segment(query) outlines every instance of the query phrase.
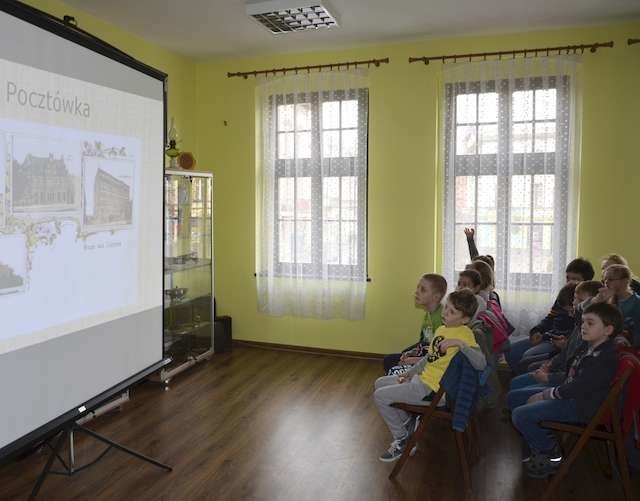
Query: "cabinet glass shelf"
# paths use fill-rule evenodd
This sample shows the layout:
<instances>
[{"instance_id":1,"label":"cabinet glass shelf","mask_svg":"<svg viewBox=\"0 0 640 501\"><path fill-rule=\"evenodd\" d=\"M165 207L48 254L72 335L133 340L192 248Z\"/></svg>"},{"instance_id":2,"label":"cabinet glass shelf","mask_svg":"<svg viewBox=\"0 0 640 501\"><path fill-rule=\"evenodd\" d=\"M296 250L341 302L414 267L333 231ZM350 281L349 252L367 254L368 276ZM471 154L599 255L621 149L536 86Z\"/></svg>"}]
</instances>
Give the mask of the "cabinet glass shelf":
<instances>
[{"instance_id":1,"label":"cabinet glass shelf","mask_svg":"<svg viewBox=\"0 0 640 501\"><path fill-rule=\"evenodd\" d=\"M173 263L169 264L165 261L164 269L166 273L182 271L202 267L211 267L211 259L198 259L185 263Z\"/></svg>"}]
</instances>

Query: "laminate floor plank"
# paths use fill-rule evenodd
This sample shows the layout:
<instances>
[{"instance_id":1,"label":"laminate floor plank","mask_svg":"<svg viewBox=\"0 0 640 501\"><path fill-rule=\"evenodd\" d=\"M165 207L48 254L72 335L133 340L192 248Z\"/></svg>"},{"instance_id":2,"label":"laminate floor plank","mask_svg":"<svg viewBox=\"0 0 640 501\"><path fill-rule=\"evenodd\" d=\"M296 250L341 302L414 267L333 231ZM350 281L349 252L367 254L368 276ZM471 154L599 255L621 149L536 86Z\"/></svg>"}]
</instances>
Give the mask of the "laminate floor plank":
<instances>
[{"instance_id":1,"label":"laminate floor plank","mask_svg":"<svg viewBox=\"0 0 640 501\"><path fill-rule=\"evenodd\" d=\"M452 430L443 422L433 422L418 451L394 482L387 478L392 466L378 461L377 456L387 447L390 437L372 402L372 387L381 370L381 362L239 346L232 354L216 355L213 359L175 377L167 391L157 384L148 382L135 387L123 412L114 412L91 421L87 426L120 443L173 466L173 472L168 473L114 450L97 464L72 477L48 475L38 500L150 500L362 501L419 500L457 501L462 498L462 482ZM479 424L482 459L471 467L476 501L526 501L538 499L547 484L523 476L518 438L510 424L502 421L498 409L481 413ZM614 501L623 497L619 484L601 474L602 450L592 446L589 454L582 454L555 499L601 500ZM25 458L0 467L0 500L26 499L47 457L44 449ZM76 436L76 453L78 464L94 457L103 447L83 436ZM640 492L638 478L633 478L636 494Z\"/></svg>"}]
</instances>

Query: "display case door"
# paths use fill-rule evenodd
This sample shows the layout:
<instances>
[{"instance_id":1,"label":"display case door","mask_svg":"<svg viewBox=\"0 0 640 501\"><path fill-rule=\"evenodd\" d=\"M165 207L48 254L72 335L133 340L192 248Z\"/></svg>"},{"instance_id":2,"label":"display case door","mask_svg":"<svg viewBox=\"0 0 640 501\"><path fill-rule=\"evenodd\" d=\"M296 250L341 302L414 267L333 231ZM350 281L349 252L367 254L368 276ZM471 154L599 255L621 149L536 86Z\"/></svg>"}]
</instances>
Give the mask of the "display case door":
<instances>
[{"instance_id":1,"label":"display case door","mask_svg":"<svg viewBox=\"0 0 640 501\"><path fill-rule=\"evenodd\" d=\"M165 267L164 287L165 319L164 325L165 339L165 355L172 358L174 366L196 359L212 352L213 332L212 213L212 176L176 174L166 173L165 178Z\"/></svg>"}]
</instances>

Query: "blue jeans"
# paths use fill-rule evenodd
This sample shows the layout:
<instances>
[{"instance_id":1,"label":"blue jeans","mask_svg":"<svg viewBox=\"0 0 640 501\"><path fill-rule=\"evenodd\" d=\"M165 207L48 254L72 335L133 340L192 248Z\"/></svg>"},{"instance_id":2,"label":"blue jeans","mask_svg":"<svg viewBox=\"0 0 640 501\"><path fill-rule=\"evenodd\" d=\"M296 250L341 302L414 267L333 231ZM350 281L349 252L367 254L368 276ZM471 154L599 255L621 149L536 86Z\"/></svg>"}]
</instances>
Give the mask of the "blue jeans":
<instances>
[{"instance_id":1,"label":"blue jeans","mask_svg":"<svg viewBox=\"0 0 640 501\"><path fill-rule=\"evenodd\" d=\"M526 350L521 359L516 370L521 373L527 372L532 363L546 360L550 358L558 352L557 348L549 341L543 341Z\"/></svg>"},{"instance_id":2,"label":"blue jeans","mask_svg":"<svg viewBox=\"0 0 640 501\"><path fill-rule=\"evenodd\" d=\"M507 406L512 411L518 407L525 405L530 396L540 392L549 387L547 385L535 383L528 386L510 390L507 395Z\"/></svg>"},{"instance_id":3,"label":"blue jeans","mask_svg":"<svg viewBox=\"0 0 640 501\"><path fill-rule=\"evenodd\" d=\"M554 384L541 382L536 381L534 377L532 371L515 377L511 381L509 390L516 390L527 387L532 386L539 386L545 388L549 387L554 386Z\"/></svg>"},{"instance_id":4,"label":"blue jeans","mask_svg":"<svg viewBox=\"0 0 640 501\"><path fill-rule=\"evenodd\" d=\"M531 373L525 373L515 377L511 380L509 390L514 390L538 384Z\"/></svg>"},{"instance_id":5,"label":"blue jeans","mask_svg":"<svg viewBox=\"0 0 640 501\"><path fill-rule=\"evenodd\" d=\"M505 353L505 359L512 370L519 374L527 372L529 364L541 360L548 358L558 350L548 341L543 341L534 346L528 337L511 344L510 351Z\"/></svg>"},{"instance_id":6,"label":"blue jeans","mask_svg":"<svg viewBox=\"0 0 640 501\"><path fill-rule=\"evenodd\" d=\"M532 451L543 453L550 453L558 443L554 434L551 430L544 428L539 424L543 421L550 420L573 423L580 421L577 414L576 403L574 399L560 399L556 400L547 400L519 406L512 412L512 422Z\"/></svg>"},{"instance_id":7,"label":"blue jeans","mask_svg":"<svg viewBox=\"0 0 640 501\"><path fill-rule=\"evenodd\" d=\"M510 349L505 354L505 359L512 370L515 371L517 370L518 364L525 352L533 346L528 336L516 342L511 342Z\"/></svg>"}]
</instances>

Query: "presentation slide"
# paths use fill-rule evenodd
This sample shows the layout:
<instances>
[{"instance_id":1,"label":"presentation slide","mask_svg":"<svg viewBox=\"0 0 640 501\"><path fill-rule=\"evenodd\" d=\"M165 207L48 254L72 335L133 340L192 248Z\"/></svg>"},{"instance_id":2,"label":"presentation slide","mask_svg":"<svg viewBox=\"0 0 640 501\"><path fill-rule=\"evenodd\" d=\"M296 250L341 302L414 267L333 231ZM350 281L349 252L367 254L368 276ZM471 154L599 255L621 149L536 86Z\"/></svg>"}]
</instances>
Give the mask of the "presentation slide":
<instances>
[{"instance_id":1,"label":"presentation slide","mask_svg":"<svg viewBox=\"0 0 640 501\"><path fill-rule=\"evenodd\" d=\"M73 408L162 359L162 254L164 82L0 11L0 319L0 393L4 396L0 418L0 449Z\"/></svg>"},{"instance_id":2,"label":"presentation slide","mask_svg":"<svg viewBox=\"0 0 640 501\"><path fill-rule=\"evenodd\" d=\"M139 288L140 190L143 135L145 124L162 118L152 106L145 106L144 98L0 59L1 90L0 119L0 149L3 161L0 165L0 176L4 183L2 219L0 230L0 315L5 321L0 334L0 354L37 343L153 306ZM126 127L117 127L120 118L113 102L119 102L125 110L140 109L141 114L130 113ZM111 132L128 132L132 135L119 135ZM73 124L87 129L65 127ZM37 303L40 311L32 311Z\"/></svg>"}]
</instances>

